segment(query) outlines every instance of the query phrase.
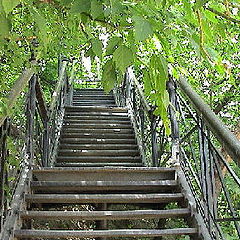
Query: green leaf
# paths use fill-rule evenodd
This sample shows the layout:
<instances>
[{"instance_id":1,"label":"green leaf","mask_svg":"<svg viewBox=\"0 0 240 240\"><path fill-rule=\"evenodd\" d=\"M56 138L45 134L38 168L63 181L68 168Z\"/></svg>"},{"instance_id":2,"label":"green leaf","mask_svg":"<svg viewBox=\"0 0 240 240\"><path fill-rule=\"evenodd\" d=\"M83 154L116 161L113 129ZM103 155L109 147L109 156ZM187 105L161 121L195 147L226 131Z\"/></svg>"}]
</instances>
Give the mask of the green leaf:
<instances>
[{"instance_id":1,"label":"green leaf","mask_svg":"<svg viewBox=\"0 0 240 240\"><path fill-rule=\"evenodd\" d=\"M210 0L196 0L195 7L195 9L198 9L204 6L202 5L206 5L204 4L206 3Z\"/></svg>"},{"instance_id":2,"label":"green leaf","mask_svg":"<svg viewBox=\"0 0 240 240\"><path fill-rule=\"evenodd\" d=\"M103 12L103 8L102 4L98 1L96 0L92 0L91 3L91 14L94 20L95 19L96 19L100 17L103 17L104 13Z\"/></svg>"},{"instance_id":3,"label":"green leaf","mask_svg":"<svg viewBox=\"0 0 240 240\"><path fill-rule=\"evenodd\" d=\"M113 52L115 51L116 46L120 43L122 43L122 39L119 37L112 37L108 42L108 44L106 48L106 55L110 55L114 53Z\"/></svg>"},{"instance_id":4,"label":"green leaf","mask_svg":"<svg viewBox=\"0 0 240 240\"><path fill-rule=\"evenodd\" d=\"M0 30L0 39L4 39L3 38L8 36L9 34L10 28L10 24L7 18L6 17L5 13L3 11L1 12L0 13L0 27L1 25Z\"/></svg>"},{"instance_id":5,"label":"green leaf","mask_svg":"<svg viewBox=\"0 0 240 240\"><path fill-rule=\"evenodd\" d=\"M115 63L118 69L124 74L127 67L129 67L133 62L133 55L132 50L127 47L123 45L122 45L118 47L113 54L113 60Z\"/></svg>"},{"instance_id":6,"label":"green leaf","mask_svg":"<svg viewBox=\"0 0 240 240\"><path fill-rule=\"evenodd\" d=\"M92 49L92 47L91 47L86 51L85 56L86 57L94 57L95 55Z\"/></svg>"},{"instance_id":7,"label":"green leaf","mask_svg":"<svg viewBox=\"0 0 240 240\"><path fill-rule=\"evenodd\" d=\"M92 45L92 49L96 56L100 57L101 59L102 55L102 52L103 46L102 42L98 39L92 39L91 41Z\"/></svg>"},{"instance_id":8,"label":"green leaf","mask_svg":"<svg viewBox=\"0 0 240 240\"><path fill-rule=\"evenodd\" d=\"M168 80L168 69L167 62L163 56L159 55L160 56L154 55L153 55L150 61L150 66L151 74L150 76L152 80L154 83L155 90L160 92L163 94L166 89L166 83Z\"/></svg>"},{"instance_id":9,"label":"green leaf","mask_svg":"<svg viewBox=\"0 0 240 240\"><path fill-rule=\"evenodd\" d=\"M45 46L45 48L48 44L50 39L49 38L50 34L48 32L46 21L44 17L39 13L37 9L33 7L33 8L30 9L31 12L38 29L40 33L39 32L39 36Z\"/></svg>"},{"instance_id":10,"label":"green leaf","mask_svg":"<svg viewBox=\"0 0 240 240\"><path fill-rule=\"evenodd\" d=\"M133 19L135 23L134 24L135 33L135 37L137 41L143 41L153 34L153 32L151 24L146 20L142 17L138 16L134 16Z\"/></svg>"},{"instance_id":11,"label":"green leaf","mask_svg":"<svg viewBox=\"0 0 240 240\"><path fill-rule=\"evenodd\" d=\"M117 80L116 70L115 69L114 62L112 60L108 60L105 64L103 68L103 71L102 82L104 89L106 92L110 92L114 87Z\"/></svg>"},{"instance_id":12,"label":"green leaf","mask_svg":"<svg viewBox=\"0 0 240 240\"><path fill-rule=\"evenodd\" d=\"M7 15L20 3L20 0L2 0L2 4L5 12Z\"/></svg>"},{"instance_id":13,"label":"green leaf","mask_svg":"<svg viewBox=\"0 0 240 240\"><path fill-rule=\"evenodd\" d=\"M91 8L91 1L87 0L75 0L73 3L73 4L70 10L70 13L76 14L81 13L89 13Z\"/></svg>"},{"instance_id":14,"label":"green leaf","mask_svg":"<svg viewBox=\"0 0 240 240\"><path fill-rule=\"evenodd\" d=\"M148 71L146 69L144 72L144 79L143 77L144 85L144 92L146 96L149 96L150 95L153 88L152 87L150 76Z\"/></svg>"}]
</instances>

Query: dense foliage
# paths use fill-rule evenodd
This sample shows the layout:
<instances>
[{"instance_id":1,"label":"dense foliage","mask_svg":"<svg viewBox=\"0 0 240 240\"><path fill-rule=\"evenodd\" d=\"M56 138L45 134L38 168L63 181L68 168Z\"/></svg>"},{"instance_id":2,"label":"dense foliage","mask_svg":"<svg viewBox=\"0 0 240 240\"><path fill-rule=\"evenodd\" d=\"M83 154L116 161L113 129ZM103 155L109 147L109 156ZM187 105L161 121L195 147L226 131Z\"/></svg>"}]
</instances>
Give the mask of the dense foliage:
<instances>
[{"instance_id":1,"label":"dense foliage","mask_svg":"<svg viewBox=\"0 0 240 240\"><path fill-rule=\"evenodd\" d=\"M231 114L222 113L222 115L232 120L236 119L238 108L236 102L239 97L239 77L237 72L239 68L239 49L238 45L240 17L239 12L240 4L239 0L198 0L194 1L184 0L134 0L128 1L106 0L0 0L0 75L2 92L1 97L1 107L3 108L5 102L3 98L10 88L23 67L28 67L30 58L37 58L44 73L52 78L56 75L51 67L60 53L79 58L83 49L86 56L101 62L104 88L108 91L117 83L122 81L124 72L128 66L134 64L139 73L144 76L145 93L156 106L156 113L161 115L167 125L166 111L168 104L168 94L164 88L170 72L175 78L182 74L188 76L192 84L198 89L205 91L206 100L211 104L213 108L219 107L223 110L231 101L230 108L225 109Z\"/></svg>"}]
</instances>

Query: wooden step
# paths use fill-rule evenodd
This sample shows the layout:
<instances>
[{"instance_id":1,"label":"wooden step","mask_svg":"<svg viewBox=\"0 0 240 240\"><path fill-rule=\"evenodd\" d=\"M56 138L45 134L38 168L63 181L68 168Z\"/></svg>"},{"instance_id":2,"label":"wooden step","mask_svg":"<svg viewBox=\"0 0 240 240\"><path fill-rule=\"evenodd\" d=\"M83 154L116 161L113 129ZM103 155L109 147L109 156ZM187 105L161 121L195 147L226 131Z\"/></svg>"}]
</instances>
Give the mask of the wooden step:
<instances>
[{"instance_id":1,"label":"wooden step","mask_svg":"<svg viewBox=\"0 0 240 240\"><path fill-rule=\"evenodd\" d=\"M25 194L25 200L30 203L74 203L78 204L82 203L86 204L87 203L165 203L183 201L183 193L155 193L153 194Z\"/></svg>"},{"instance_id":2,"label":"wooden step","mask_svg":"<svg viewBox=\"0 0 240 240\"><path fill-rule=\"evenodd\" d=\"M99 120L97 119L105 120L127 121L130 121L129 117L127 113L108 113L88 112L90 113L84 112L81 113L77 112L68 112L70 113L65 113L64 120Z\"/></svg>"},{"instance_id":3,"label":"wooden step","mask_svg":"<svg viewBox=\"0 0 240 240\"><path fill-rule=\"evenodd\" d=\"M160 210L139 210L117 211L61 211L26 211L21 213L21 219L34 219L53 220L57 219L66 220L104 220L113 220L136 219L153 219L176 218L184 218L190 216L190 210L187 208L181 208L183 209Z\"/></svg>"},{"instance_id":4,"label":"wooden step","mask_svg":"<svg viewBox=\"0 0 240 240\"><path fill-rule=\"evenodd\" d=\"M85 106L80 107L74 106L65 106L65 111L67 112L71 111L70 112L74 111L81 112L108 112L123 113L127 113L128 111L128 109L127 108L119 107L102 107L96 106L88 107L90 106L84 107Z\"/></svg>"},{"instance_id":5,"label":"wooden step","mask_svg":"<svg viewBox=\"0 0 240 240\"><path fill-rule=\"evenodd\" d=\"M62 126L65 128L71 128L80 129L78 128L89 129L89 128L92 129L132 129L132 126L129 121L128 124L112 123L97 123L93 124L91 123L86 123L86 120L85 123L66 123Z\"/></svg>"},{"instance_id":6,"label":"wooden step","mask_svg":"<svg viewBox=\"0 0 240 240\"><path fill-rule=\"evenodd\" d=\"M133 133L133 129L132 128L126 129L119 128L107 129L97 129L85 128L87 129L79 128L73 128L63 127L62 132L64 134L70 133L79 134L92 134L90 133L99 134L129 134Z\"/></svg>"},{"instance_id":7,"label":"wooden step","mask_svg":"<svg viewBox=\"0 0 240 240\"><path fill-rule=\"evenodd\" d=\"M142 191L146 192L153 191L157 192L169 189L173 190L178 187L178 182L175 180L155 180L153 181L64 181L58 182L60 181L31 181L31 189L38 192L45 192L43 193L53 192L57 193L62 192L66 193L69 192L73 193L74 192L94 192L105 191L103 192L110 191L116 191L120 192L125 191L132 191L136 192L138 191Z\"/></svg>"},{"instance_id":8,"label":"wooden step","mask_svg":"<svg viewBox=\"0 0 240 240\"><path fill-rule=\"evenodd\" d=\"M133 133L131 134L124 134L116 132L116 133L97 133L63 133L61 134L61 138L81 138L100 139L131 139L135 139L135 135Z\"/></svg>"},{"instance_id":9,"label":"wooden step","mask_svg":"<svg viewBox=\"0 0 240 240\"><path fill-rule=\"evenodd\" d=\"M96 167L92 168L88 167L88 168L83 167L79 168L68 168L54 167L52 168L48 168L34 169L33 172L34 179L41 181L69 181L70 178L73 181L138 181L143 180L141 181L156 180L175 180L175 172L176 172L174 168L156 168L142 167L138 168L134 167L117 167L119 168L111 167Z\"/></svg>"},{"instance_id":10,"label":"wooden step","mask_svg":"<svg viewBox=\"0 0 240 240\"><path fill-rule=\"evenodd\" d=\"M114 103L95 103L97 102L93 103L89 102L88 103L74 102L73 101L73 106L80 107L84 106L84 107L88 106L92 107L92 106L107 107L114 107L117 105Z\"/></svg>"},{"instance_id":11,"label":"wooden step","mask_svg":"<svg viewBox=\"0 0 240 240\"><path fill-rule=\"evenodd\" d=\"M85 150L137 150L138 148L139 147L135 144L107 144L103 142L102 144L101 142L97 144L80 144L82 143L76 144L61 144L59 145L59 149L68 149Z\"/></svg>"},{"instance_id":12,"label":"wooden step","mask_svg":"<svg viewBox=\"0 0 240 240\"><path fill-rule=\"evenodd\" d=\"M104 230L95 230L91 231L89 230L61 230L15 230L14 237L19 239L26 238L26 239L31 238L42 238L46 239L49 238L53 239L60 238L96 238L103 237L107 238L116 237L135 237L133 238L140 237L149 237L168 236L191 235L197 234L197 228L176 228L174 229L164 229L160 230L150 229L152 230L144 229L138 229Z\"/></svg>"},{"instance_id":13,"label":"wooden step","mask_svg":"<svg viewBox=\"0 0 240 240\"><path fill-rule=\"evenodd\" d=\"M94 163L88 162L68 162L58 162L54 165L57 167L114 167L112 166L119 167L139 167L143 166L143 163L127 162L93 162Z\"/></svg>"},{"instance_id":14,"label":"wooden step","mask_svg":"<svg viewBox=\"0 0 240 240\"><path fill-rule=\"evenodd\" d=\"M73 100L113 100L114 102L114 97L111 95L101 95L85 94L77 94L79 95L74 94L73 96Z\"/></svg>"},{"instance_id":15,"label":"wooden step","mask_svg":"<svg viewBox=\"0 0 240 240\"><path fill-rule=\"evenodd\" d=\"M115 103L114 99L101 99L97 98L93 99L79 99L73 98L73 103L89 103L96 104L96 105L100 103L103 104L115 104ZM117 107L116 104L115 107Z\"/></svg>"},{"instance_id":16,"label":"wooden step","mask_svg":"<svg viewBox=\"0 0 240 240\"><path fill-rule=\"evenodd\" d=\"M77 138L71 137L73 138L62 138L61 137L60 142L64 144L65 143L72 144L76 143L83 144L98 144L98 145L102 144L106 144L106 145L110 144L114 144L120 146L120 145L129 144L136 144L136 140L132 137L133 138L118 139L120 138L110 139L112 138L107 139L99 138Z\"/></svg>"},{"instance_id":17,"label":"wooden step","mask_svg":"<svg viewBox=\"0 0 240 240\"><path fill-rule=\"evenodd\" d=\"M81 125L85 124L86 126L87 122L89 124L97 124L101 125L108 124L116 124L121 126L125 125L129 125L132 126L130 120L127 118L120 120L121 121L114 119L95 119L88 118L84 119L66 119L64 120L64 124L71 124Z\"/></svg>"},{"instance_id":18,"label":"wooden step","mask_svg":"<svg viewBox=\"0 0 240 240\"><path fill-rule=\"evenodd\" d=\"M139 155L135 156L101 156L97 155L93 156L83 156L77 155L79 156L71 155L73 156L65 155L67 156L62 155L58 155L57 158L57 163L99 163L141 163L141 158Z\"/></svg>"},{"instance_id":19,"label":"wooden step","mask_svg":"<svg viewBox=\"0 0 240 240\"><path fill-rule=\"evenodd\" d=\"M96 89L91 89L85 90L87 89L80 89L82 90L74 91L73 92L73 96L82 95L86 95L84 94L89 95L96 95L96 94L100 95L113 96L113 94L111 93L107 93L102 90Z\"/></svg>"},{"instance_id":20,"label":"wooden step","mask_svg":"<svg viewBox=\"0 0 240 240\"><path fill-rule=\"evenodd\" d=\"M64 149L60 149L58 152L58 156L104 156L108 157L113 156L139 156L139 154L140 154L138 150L82 150L76 149L78 150Z\"/></svg>"}]
</instances>

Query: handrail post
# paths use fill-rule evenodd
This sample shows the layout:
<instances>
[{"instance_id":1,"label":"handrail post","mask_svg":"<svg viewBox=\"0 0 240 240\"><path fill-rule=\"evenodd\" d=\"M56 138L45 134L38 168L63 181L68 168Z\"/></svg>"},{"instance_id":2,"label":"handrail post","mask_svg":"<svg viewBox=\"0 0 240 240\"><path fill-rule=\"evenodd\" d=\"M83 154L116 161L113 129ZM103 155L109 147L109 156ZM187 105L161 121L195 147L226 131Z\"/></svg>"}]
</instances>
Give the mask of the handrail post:
<instances>
[{"instance_id":1,"label":"handrail post","mask_svg":"<svg viewBox=\"0 0 240 240\"><path fill-rule=\"evenodd\" d=\"M34 129L34 119L36 107L36 88L35 90L36 82L36 75L34 74L29 83L29 92L27 106L27 110L26 114L27 118L27 130L26 134L27 146L28 162L30 169L33 165L34 153L34 135L33 137Z\"/></svg>"},{"instance_id":2,"label":"handrail post","mask_svg":"<svg viewBox=\"0 0 240 240\"><path fill-rule=\"evenodd\" d=\"M177 102L176 89L177 87L175 82L174 82L172 78L169 78L169 80L167 83L167 87L171 104L169 106L169 113L171 125L171 137L172 139L171 154L173 166L178 167L180 166L179 151L180 153L179 144L179 127L177 118L176 114L177 108Z\"/></svg>"}]
</instances>

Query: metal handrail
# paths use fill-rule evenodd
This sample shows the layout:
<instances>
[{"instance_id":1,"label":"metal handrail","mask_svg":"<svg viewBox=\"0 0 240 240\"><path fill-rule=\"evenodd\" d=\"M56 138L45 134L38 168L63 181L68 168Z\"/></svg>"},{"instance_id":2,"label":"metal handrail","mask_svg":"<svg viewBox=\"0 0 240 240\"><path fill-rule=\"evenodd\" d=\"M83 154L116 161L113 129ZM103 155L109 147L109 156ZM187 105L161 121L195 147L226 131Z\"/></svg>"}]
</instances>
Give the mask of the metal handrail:
<instances>
[{"instance_id":1,"label":"metal handrail","mask_svg":"<svg viewBox=\"0 0 240 240\"><path fill-rule=\"evenodd\" d=\"M228 153L234 160L239 166L240 164L240 142L236 137L223 123L216 115L211 109L202 99L191 87L183 77L181 77L178 82L179 85L181 89L195 107L195 108L198 112L204 119L209 128L213 131L212 132L224 147Z\"/></svg>"},{"instance_id":2,"label":"metal handrail","mask_svg":"<svg viewBox=\"0 0 240 240\"><path fill-rule=\"evenodd\" d=\"M7 105L8 113L3 116L1 116L0 121L0 127L1 127L6 119L6 118L10 116L10 112L9 110L13 108L18 98L34 74L34 69L32 66L31 68L25 69L19 78L15 83L11 91L8 96L7 101Z\"/></svg>"},{"instance_id":3,"label":"metal handrail","mask_svg":"<svg viewBox=\"0 0 240 240\"><path fill-rule=\"evenodd\" d=\"M133 81L130 81L134 84L141 98L142 103L145 111L149 113L151 112L151 108L147 101L143 92L142 87L141 87L139 82L135 76L133 69L134 68L129 67L127 70L127 74L129 75L129 79Z\"/></svg>"}]
</instances>

